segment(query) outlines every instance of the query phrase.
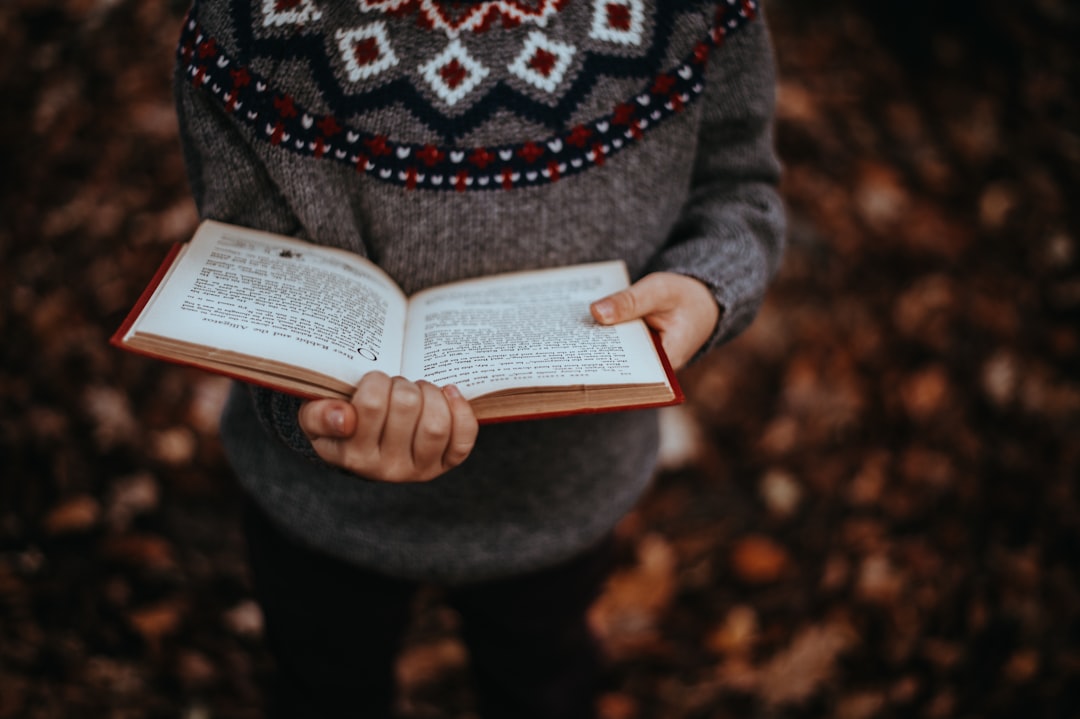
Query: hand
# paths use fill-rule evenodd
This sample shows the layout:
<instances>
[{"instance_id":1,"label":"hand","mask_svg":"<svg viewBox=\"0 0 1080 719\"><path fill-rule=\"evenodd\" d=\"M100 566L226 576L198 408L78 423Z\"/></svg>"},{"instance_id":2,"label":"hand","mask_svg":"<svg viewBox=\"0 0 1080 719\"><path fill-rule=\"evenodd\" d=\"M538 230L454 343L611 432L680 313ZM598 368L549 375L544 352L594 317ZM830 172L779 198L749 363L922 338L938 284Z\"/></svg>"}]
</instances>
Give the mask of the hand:
<instances>
[{"instance_id":1,"label":"hand","mask_svg":"<svg viewBox=\"0 0 1080 719\"><path fill-rule=\"evenodd\" d=\"M658 272L647 275L628 288L592 303L590 311L599 324L608 325L639 318L659 333L661 343L674 369L678 369L685 365L712 335L720 316L720 309L709 288L699 280L678 273Z\"/></svg>"},{"instance_id":2,"label":"hand","mask_svg":"<svg viewBox=\"0 0 1080 719\"><path fill-rule=\"evenodd\" d=\"M478 424L471 407L454 386L441 389L426 381L412 382L400 377L392 378L381 372L370 372L361 379L350 401L329 399L308 401L300 407L298 421L320 458L329 463L370 479L395 483L429 481L463 462L471 451L478 433Z\"/></svg>"}]
</instances>

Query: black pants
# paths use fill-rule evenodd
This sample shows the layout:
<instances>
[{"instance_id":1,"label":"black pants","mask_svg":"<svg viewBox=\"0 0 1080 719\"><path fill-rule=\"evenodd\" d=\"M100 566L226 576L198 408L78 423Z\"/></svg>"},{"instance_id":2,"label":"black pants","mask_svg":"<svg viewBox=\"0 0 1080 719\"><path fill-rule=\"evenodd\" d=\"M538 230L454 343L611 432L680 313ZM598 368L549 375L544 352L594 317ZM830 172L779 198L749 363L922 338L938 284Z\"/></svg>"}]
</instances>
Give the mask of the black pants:
<instances>
[{"instance_id":1,"label":"black pants","mask_svg":"<svg viewBox=\"0 0 1080 719\"><path fill-rule=\"evenodd\" d=\"M418 585L362 569L300 545L282 533L249 501L245 524L256 594L265 616L267 638L278 668L270 698L270 715L284 719L353 717L359 719L391 718L394 695L394 665ZM468 648L478 707L484 719L592 719L601 671L600 653L586 623L587 609L598 594L612 566L612 541L608 539L592 550L560 566L518 577L446 589L446 600L462 617L462 637Z\"/></svg>"}]
</instances>

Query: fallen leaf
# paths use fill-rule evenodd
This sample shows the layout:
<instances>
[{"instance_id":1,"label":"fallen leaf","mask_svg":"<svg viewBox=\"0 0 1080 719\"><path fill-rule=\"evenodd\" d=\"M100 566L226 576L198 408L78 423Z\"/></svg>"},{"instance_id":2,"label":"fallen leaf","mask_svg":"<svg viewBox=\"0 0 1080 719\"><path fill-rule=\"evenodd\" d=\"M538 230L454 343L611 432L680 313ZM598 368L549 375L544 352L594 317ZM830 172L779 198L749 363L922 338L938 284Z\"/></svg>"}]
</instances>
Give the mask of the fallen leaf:
<instances>
[{"instance_id":1,"label":"fallen leaf","mask_svg":"<svg viewBox=\"0 0 1080 719\"><path fill-rule=\"evenodd\" d=\"M153 571L163 572L175 569L177 565L176 557L171 543L163 537L150 534L130 534L110 537L101 544L102 554L106 558Z\"/></svg>"},{"instance_id":2,"label":"fallen leaf","mask_svg":"<svg viewBox=\"0 0 1080 719\"><path fill-rule=\"evenodd\" d=\"M176 659L175 671L182 685L190 691L204 689L213 684L219 676L219 670L205 653L192 649L185 649L179 653Z\"/></svg>"},{"instance_id":3,"label":"fallen leaf","mask_svg":"<svg viewBox=\"0 0 1080 719\"><path fill-rule=\"evenodd\" d=\"M158 508L160 497L159 487L156 478L148 472L143 472L117 479L110 488L107 499L105 515L109 524L114 530L121 531L127 528L135 517L152 512Z\"/></svg>"},{"instance_id":4,"label":"fallen leaf","mask_svg":"<svg viewBox=\"0 0 1080 719\"><path fill-rule=\"evenodd\" d=\"M740 605L731 608L726 614L723 624L706 637L706 647L717 654L730 655L748 655L754 646L758 635L758 623L757 614L753 608L747 605Z\"/></svg>"},{"instance_id":5,"label":"fallen leaf","mask_svg":"<svg viewBox=\"0 0 1080 719\"><path fill-rule=\"evenodd\" d=\"M632 650L637 643L651 640L655 635L656 625L673 600L677 586L676 566L677 558L668 541L658 534L648 534L640 542L637 549L637 563L632 567L618 571L610 577L603 592L590 610L590 623L597 634L613 653L619 653L620 649Z\"/></svg>"},{"instance_id":6,"label":"fallen leaf","mask_svg":"<svg viewBox=\"0 0 1080 719\"><path fill-rule=\"evenodd\" d=\"M139 435L139 425L135 418L127 396L124 392L114 387L102 386L93 386L86 389L84 396L84 407L94 423L94 436L97 443L103 450L108 450L122 444L135 442Z\"/></svg>"},{"instance_id":7,"label":"fallen leaf","mask_svg":"<svg viewBox=\"0 0 1080 719\"><path fill-rule=\"evenodd\" d=\"M764 584L778 581L790 564L790 555L784 547L770 538L762 535L751 535L738 540L731 553L730 560L734 574L743 581L753 584Z\"/></svg>"},{"instance_id":8,"label":"fallen leaf","mask_svg":"<svg viewBox=\"0 0 1080 719\"><path fill-rule=\"evenodd\" d=\"M409 647L399 656L396 666L396 676L398 682L404 692L413 692L422 687L434 684L451 673L462 671L466 667L468 659L466 646L458 638L446 638L432 642L417 644Z\"/></svg>"},{"instance_id":9,"label":"fallen leaf","mask_svg":"<svg viewBox=\"0 0 1080 719\"><path fill-rule=\"evenodd\" d=\"M254 600L244 600L227 611L223 616L223 623L230 632L238 636L249 638L256 638L261 637L264 629L264 618L261 608Z\"/></svg>"},{"instance_id":10,"label":"fallen leaf","mask_svg":"<svg viewBox=\"0 0 1080 719\"><path fill-rule=\"evenodd\" d=\"M46 532L52 535L70 534L89 531L98 525L102 513L100 503L93 497L89 495L81 495L70 498L51 510L44 519L43 524Z\"/></svg>"},{"instance_id":11,"label":"fallen leaf","mask_svg":"<svg viewBox=\"0 0 1080 719\"><path fill-rule=\"evenodd\" d=\"M165 600L158 603L137 609L129 613L128 618L129 623L150 647L152 652L156 652L160 650L163 639L177 632L182 624L185 614L183 604L177 600Z\"/></svg>"},{"instance_id":12,"label":"fallen leaf","mask_svg":"<svg viewBox=\"0 0 1080 719\"><path fill-rule=\"evenodd\" d=\"M183 426L178 426L153 434L151 438L152 446L151 454L154 458L167 464L174 465L184 465L190 463L195 454L197 447L197 439L194 433L190 428Z\"/></svg>"},{"instance_id":13,"label":"fallen leaf","mask_svg":"<svg viewBox=\"0 0 1080 719\"><path fill-rule=\"evenodd\" d=\"M832 716L836 719L872 719L879 716L886 705L886 698L882 693L873 691L866 691L843 697L838 704Z\"/></svg>"},{"instance_id":14,"label":"fallen leaf","mask_svg":"<svg viewBox=\"0 0 1080 719\"><path fill-rule=\"evenodd\" d=\"M794 705L806 702L821 690L824 684L833 678L838 670L838 662L841 656L858 642L852 629L844 622L834 622L806 627L795 636L790 644L767 661L757 675L757 688L766 704L773 706Z\"/></svg>"},{"instance_id":15,"label":"fallen leaf","mask_svg":"<svg viewBox=\"0 0 1080 719\"><path fill-rule=\"evenodd\" d=\"M774 469L766 472L759 483L759 492L770 514L778 518L788 518L796 512L802 500L803 491L801 485L792 473L782 470Z\"/></svg>"},{"instance_id":16,"label":"fallen leaf","mask_svg":"<svg viewBox=\"0 0 1080 719\"><path fill-rule=\"evenodd\" d=\"M637 719L640 715L640 707L635 698L629 694L617 692L608 692L601 695L597 702L597 713L600 719Z\"/></svg>"},{"instance_id":17,"label":"fallen leaf","mask_svg":"<svg viewBox=\"0 0 1080 719\"><path fill-rule=\"evenodd\" d=\"M856 595L864 601L887 606L898 601L905 586L905 581L903 576L886 556L877 554L865 558L860 566L856 583Z\"/></svg>"},{"instance_id":18,"label":"fallen leaf","mask_svg":"<svg viewBox=\"0 0 1080 719\"><path fill-rule=\"evenodd\" d=\"M1020 382L1021 370L1017 359L1012 352L1005 350L999 350L989 357L982 366L980 376L983 391L992 404L1001 409L1008 407L1015 399Z\"/></svg>"},{"instance_id":19,"label":"fallen leaf","mask_svg":"<svg viewBox=\"0 0 1080 719\"><path fill-rule=\"evenodd\" d=\"M925 421L940 413L947 403L950 393L950 383L944 367L940 364L935 364L921 370L908 378L900 388L900 395L908 416L917 421Z\"/></svg>"}]
</instances>

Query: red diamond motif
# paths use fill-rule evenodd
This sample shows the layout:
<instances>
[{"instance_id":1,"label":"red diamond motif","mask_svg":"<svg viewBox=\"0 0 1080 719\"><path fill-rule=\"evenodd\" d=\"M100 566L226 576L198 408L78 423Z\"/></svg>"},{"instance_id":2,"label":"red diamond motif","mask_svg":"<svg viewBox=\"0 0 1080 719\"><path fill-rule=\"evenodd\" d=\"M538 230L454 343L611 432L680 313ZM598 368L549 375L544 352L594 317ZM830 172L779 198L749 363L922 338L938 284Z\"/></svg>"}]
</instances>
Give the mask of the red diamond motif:
<instances>
[{"instance_id":1,"label":"red diamond motif","mask_svg":"<svg viewBox=\"0 0 1080 719\"><path fill-rule=\"evenodd\" d=\"M456 89L466 78L468 74L468 70L455 58L454 58L437 71L449 88Z\"/></svg>"},{"instance_id":2,"label":"red diamond motif","mask_svg":"<svg viewBox=\"0 0 1080 719\"><path fill-rule=\"evenodd\" d=\"M353 51L353 56L359 66L363 67L377 61L381 54L378 42L374 37L367 37L354 44Z\"/></svg>"},{"instance_id":3,"label":"red diamond motif","mask_svg":"<svg viewBox=\"0 0 1080 719\"><path fill-rule=\"evenodd\" d=\"M276 12L283 12L295 9L297 7L302 4L303 0L276 0L274 7Z\"/></svg>"},{"instance_id":4,"label":"red diamond motif","mask_svg":"<svg viewBox=\"0 0 1080 719\"><path fill-rule=\"evenodd\" d=\"M552 53L542 48L538 48L529 62L529 66L538 73L544 77L548 77L552 71L557 61L557 57Z\"/></svg>"},{"instance_id":5,"label":"red diamond motif","mask_svg":"<svg viewBox=\"0 0 1080 719\"><path fill-rule=\"evenodd\" d=\"M608 3L605 7L608 25L613 29L624 32L629 31L631 27L632 21L630 8L626 5L615 3Z\"/></svg>"}]
</instances>

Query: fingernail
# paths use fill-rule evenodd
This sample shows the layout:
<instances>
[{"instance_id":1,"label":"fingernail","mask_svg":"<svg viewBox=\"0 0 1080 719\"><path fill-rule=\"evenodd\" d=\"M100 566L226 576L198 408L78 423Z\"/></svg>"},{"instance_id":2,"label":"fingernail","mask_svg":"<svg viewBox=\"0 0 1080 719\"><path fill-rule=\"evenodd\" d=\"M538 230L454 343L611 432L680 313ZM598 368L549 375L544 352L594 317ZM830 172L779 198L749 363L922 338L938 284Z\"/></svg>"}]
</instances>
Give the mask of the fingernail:
<instances>
[{"instance_id":1,"label":"fingernail","mask_svg":"<svg viewBox=\"0 0 1080 719\"><path fill-rule=\"evenodd\" d=\"M333 432L339 436L344 436L345 432L345 414L343 410L338 408L329 411L327 418Z\"/></svg>"},{"instance_id":2,"label":"fingernail","mask_svg":"<svg viewBox=\"0 0 1080 719\"><path fill-rule=\"evenodd\" d=\"M593 309L594 313L602 322L612 322L614 311L613 303L607 300L602 300L593 304Z\"/></svg>"},{"instance_id":3,"label":"fingernail","mask_svg":"<svg viewBox=\"0 0 1080 719\"><path fill-rule=\"evenodd\" d=\"M456 386L451 384L443 388L443 391L446 396L450 398L462 398L463 396L460 391Z\"/></svg>"}]
</instances>

